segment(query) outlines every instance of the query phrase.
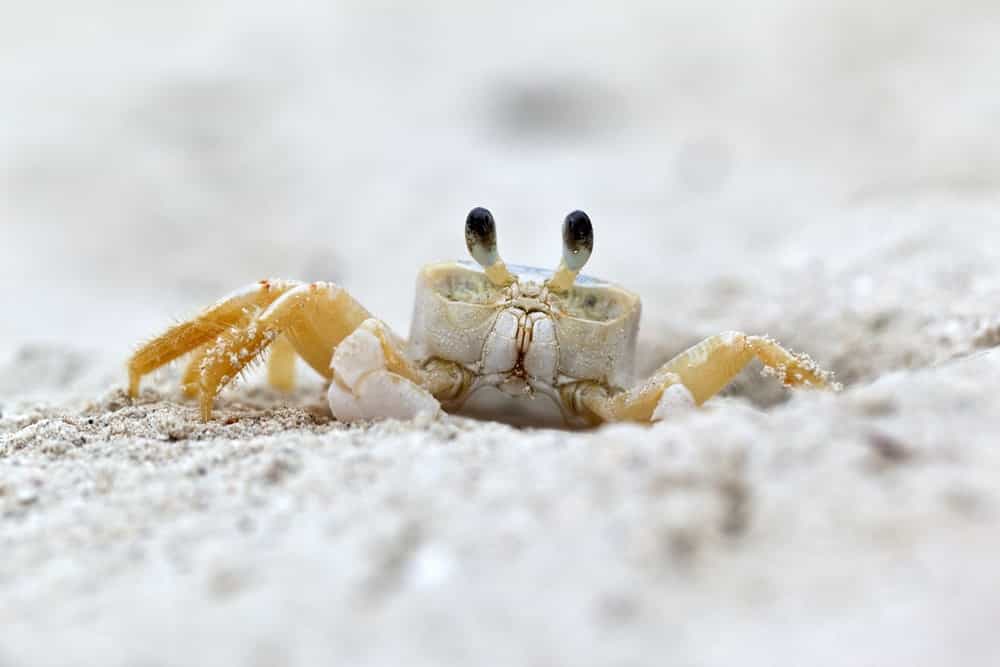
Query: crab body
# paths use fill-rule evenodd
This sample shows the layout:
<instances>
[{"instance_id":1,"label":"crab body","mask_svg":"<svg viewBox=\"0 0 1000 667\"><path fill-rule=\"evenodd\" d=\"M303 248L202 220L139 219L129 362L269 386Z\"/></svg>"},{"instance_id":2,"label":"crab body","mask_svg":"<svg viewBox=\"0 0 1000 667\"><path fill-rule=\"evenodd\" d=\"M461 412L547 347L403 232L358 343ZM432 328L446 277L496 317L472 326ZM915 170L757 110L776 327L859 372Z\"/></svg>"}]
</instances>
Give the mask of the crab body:
<instances>
[{"instance_id":1,"label":"crab body","mask_svg":"<svg viewBox=\"0 0 1000 667\"><path fill-rule=\"evenodd\" d=\"M572 290L560 295L546 287L554 272L532 267L513 266L509 269L518 279L508 286L494 286L478 265L461 261L427 265L418 274L409 352L420 366L436 359L459 364L472 379L466 395L489 385L512 397L534 397L537 392L561 404L560 388L579 381L591 381L622 388L630 383L641 308L639 297L623 289L592 277L579 276Z\"/></svg>"},{"instance_id":2,"label":"crab body","mask_svg":"<svg viewBox=\"0 0 1000 667\"><path fill-rule=\"evenodd\" d=\"M411 417L459 409L476 391L490 386L512 397L546 396L554 402L569 425L624 420L650 422L703 402L723 388L750 361L756 357L788 386L835 388L829 376L804 355L793 354L769 338L730 332L710 337L666 362L651 377L634 384L632 374L641 310L640 297L619 286L579 274L594 248L591 220L579 210L568 215L563 224L563 257L556 271L504 264L497 251L495 222L488 210L475 208L466 219L466 243L475 262L459 261L430 264L419 270L409 341L402 340L337 284L269 280L238 291L141 347L129 362L129 393L137 395L141 376L183 355L191 356L181 384L186 395L199 398L203 419L210 418L215 396L252 361L269 351L269 381L279 389L292 386L296 356L329 380L328 400L332 414L342 421Z\"/></svg>"}]
</instances>

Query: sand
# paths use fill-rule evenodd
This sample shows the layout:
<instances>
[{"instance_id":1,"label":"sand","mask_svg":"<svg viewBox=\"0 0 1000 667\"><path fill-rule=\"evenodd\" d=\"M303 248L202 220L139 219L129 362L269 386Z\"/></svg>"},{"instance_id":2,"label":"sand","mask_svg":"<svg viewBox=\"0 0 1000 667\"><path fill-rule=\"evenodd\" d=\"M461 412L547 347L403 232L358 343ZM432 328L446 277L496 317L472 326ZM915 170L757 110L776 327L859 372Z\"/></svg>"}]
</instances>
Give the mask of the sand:
<instances>
[{"instance_id":1,"label":"sand","mask_svg":"<svg viewBox=\"0 0 1000 667\"><path fill-rule=\"evenodd\" d=\"M491 2L375 8L367 2L268 4L213 2L128 7L97 1L9 6L0 29L0 281L0 665L929 665L998 663L1000 516L1000 224L1000 145L997 136L1000 9L988 2L780 3L725 8L692 3L583 4L564 14ZM343 426L326 412L320 379L304 370L292 396L268 389L258 373L221 395L215 420L205 425L177 390L177 367L155 374L135 402L124 396L124 362L135 344L242 284L267 276L335 280L405 334L416 266L464 254L461 222L474 204L494 210L504 258L519 264L555 265L562 215L581 207L594 219L597 246L587 272L623 283L645 299L639 365L645 373L699 338L732 328L772 335L836 371L846 390L836 395L786 392L752 366L722 395L700 410L656 426L614 425L584 433L459 417Z\"/></svg>"}]
</instances>

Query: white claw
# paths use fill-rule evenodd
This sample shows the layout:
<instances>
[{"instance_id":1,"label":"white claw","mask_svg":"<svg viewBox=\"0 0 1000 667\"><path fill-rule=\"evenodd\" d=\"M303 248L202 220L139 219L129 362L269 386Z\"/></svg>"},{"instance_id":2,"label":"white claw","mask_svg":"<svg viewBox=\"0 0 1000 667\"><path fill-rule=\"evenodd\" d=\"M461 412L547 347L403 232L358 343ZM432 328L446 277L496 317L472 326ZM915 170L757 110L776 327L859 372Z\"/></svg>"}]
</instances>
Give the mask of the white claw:
<instances>
[{"instance_id":1,"label":"white claw","mask_svg":"<svg viewBox=\"0 0 1000 667\"><path fill-rule=\"evenodd\" d=\"M362 325L336 346L331 363L331 368L338 379L348 387L354 387L364 375L378 369L385 369L385 358L381 343L377 337Z\"/></svg>"},{"instance_id":2,"label":"white claw","mask_svg":"<svg viewBox=\"0 0 1000 667\"><path fill-rule=\"evenodd\" d=\"M682 384L679 383L668 386L663 392L651 416L651 421L660 421L668 417L689 411L695 407L695 402L693 397L689 390Z\"/></svg>"},{"instance_id":3,"label":"white claw","mask_svg":"<svg viewBox=\"0 0 1000 667\"><path fill-rule=\"evenodd\" d=\"M348 422L370 419L394 418L404 420L413 419L421 415L435 416L441 410L438 401L428 392L421 387L400 376L385 370L368 373L352 390L343 387L335 381L331 384L328 396L331 411L338 420Z\"/></svg>"},{"instance_id":4,"label":"white claw","mask_svg":"<svg viewBox=\"0 0 1000 667\"><path fill-rule=\"evenodd\" d=\"M345 422L382 418L413 419L420 415L436 416L440 410L439 402L425 389L405 378L386 370L386 361L380 340L371 330L369 319L340 343L335 351L330 365L335 375L327 396L332 414L339 420Z\"/></svg>"}]
</instances>

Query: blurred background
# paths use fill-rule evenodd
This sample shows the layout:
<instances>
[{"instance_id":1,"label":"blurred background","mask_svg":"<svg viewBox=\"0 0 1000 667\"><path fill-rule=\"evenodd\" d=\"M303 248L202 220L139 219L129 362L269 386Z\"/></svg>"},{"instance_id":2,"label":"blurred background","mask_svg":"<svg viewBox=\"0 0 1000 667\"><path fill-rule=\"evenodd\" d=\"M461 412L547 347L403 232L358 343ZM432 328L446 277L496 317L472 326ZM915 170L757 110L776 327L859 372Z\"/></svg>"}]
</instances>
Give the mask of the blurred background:
<instances>
[{"instance_id":1,"label":"blurred background","mask_svg":"<svg viewBox=\"0 0 1000 667\"><path fill-rule=\"evenodd\" d=\"M992 305L998 302L996 203L1000 184L1000 5L991 0L818 1L565 3L299 1L275 3L218 0L139 2L4 2L0 39L0 272L3 283L0 359L13 358L22 376L4 381L8 394L48 380L30 362L54 349L81 359L100 359L101 381L114 382L132 345L242 284L268 276L337 280L402 333L407 331L414 273L423 262L465 256L462 223L471 206L487 205L498 219L500 250L508 262L553 266L559 257L561 217L576 207L592 214L597 246L587 272L627 285L644 297L643 369L701 337L728 328L766 331L834 366L846 381L870 378L885 370L929 363L992 341Z\"/></svg>"}]
</instances>

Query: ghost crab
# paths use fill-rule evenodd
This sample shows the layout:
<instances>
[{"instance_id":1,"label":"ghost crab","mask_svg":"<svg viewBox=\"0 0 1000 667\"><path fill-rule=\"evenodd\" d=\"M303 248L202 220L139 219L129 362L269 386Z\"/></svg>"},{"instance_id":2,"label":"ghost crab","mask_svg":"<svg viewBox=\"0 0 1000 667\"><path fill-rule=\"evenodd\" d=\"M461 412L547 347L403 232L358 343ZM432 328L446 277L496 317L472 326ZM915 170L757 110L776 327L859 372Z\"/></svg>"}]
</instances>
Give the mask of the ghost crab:
<instances>
[{"instance_id":1,"label":"ghost crab","mask_svg":"<svg viewBox=\"0 0 1000 667\"><path fill-rule=\"evenodd\" d=\"M328 400L333 416L342 421L411 417L458 409L479 388L490 386L514 397L548 396L559 408L568 424L581 425L624 420L646 422L661 420L673 411L700 404L716 394L755 357L788 387L835 388L830 374L818 368L806 355L793 354L768 337L731 332L709 337L670 360L645 380L633 385L632 368L641 310L639 297L621 287L579 274L594 248L591 220L581 211L570 212L563 224L563 257L556 271L505 265L497 251L495 219L485 208L474 208L466 218L466 244L475 262L459 261L427 265L418 273L415 306L409 343L403 341L336 284L267 280L243 288L141 347L128 363L130 395L137 396L142 375L191 352L181 383L185 394L199 399L203 419L210 420L215 395L269 348L268 376L272 386L291 388L296 355L329 380Z\"/></svg>"}]
</instances>

